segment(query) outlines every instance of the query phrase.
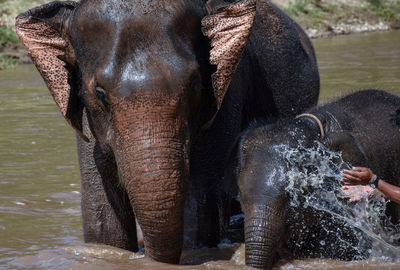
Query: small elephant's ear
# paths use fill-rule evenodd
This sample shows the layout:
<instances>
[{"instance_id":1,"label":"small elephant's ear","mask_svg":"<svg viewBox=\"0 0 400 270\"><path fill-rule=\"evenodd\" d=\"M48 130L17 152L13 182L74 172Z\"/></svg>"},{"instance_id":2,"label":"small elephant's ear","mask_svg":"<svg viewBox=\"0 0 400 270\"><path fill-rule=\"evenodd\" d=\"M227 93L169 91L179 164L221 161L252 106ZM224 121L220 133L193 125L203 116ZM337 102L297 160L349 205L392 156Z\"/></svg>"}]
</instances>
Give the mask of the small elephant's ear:
<instances>
[{"instance_id":1,"label":"small elephant's ear","mask_svg":"<svg viewBox=\"0 0 400 270\"><path fill-rule=\"evenodd\" d=\"M78 3L71 1L64 2L52 2L32 9L16 17L16 31L20 39L25 46L34 63L44 80L62 114L68 122L84 140L89 141L82 131L82 113L83 107L79 101L74 66L74 55L73 50L66 33L68 21Z\"/></svg>"},{"instance_id":2,"label":"small elephant's ear","mask_svg":"<svg viewBox=\"0 0 400 270\"><path fill-rule=\"evenodd\" d=\"M232 1L226 0L209 0L206 5L210 15L206 16L202 21L202 30L204 35L211 39L210 63L217 66L217 70L212 76L214 92L217 102L217 110L220 109L224 96L227 90L233 74L239 61L245 45L251 32L256 12L256 0L243 0L232 3Z\"/></svg>"},{"instance_id":3,"label":"small elephant's ear","mask_svg":"<svg viewBox=\"0 0 400 270\"><path fill-rule=\"evenodd\" d=\"M369 167L368 163L368 159L361 145L357 141L355 137L354 137L352 133L346 131L334 132L330 131L324 140L324 144L331 150L339 152L342 152L342 156L345 161L351 164L357 164L357 166Z\"/></svg>"}]
</instances>

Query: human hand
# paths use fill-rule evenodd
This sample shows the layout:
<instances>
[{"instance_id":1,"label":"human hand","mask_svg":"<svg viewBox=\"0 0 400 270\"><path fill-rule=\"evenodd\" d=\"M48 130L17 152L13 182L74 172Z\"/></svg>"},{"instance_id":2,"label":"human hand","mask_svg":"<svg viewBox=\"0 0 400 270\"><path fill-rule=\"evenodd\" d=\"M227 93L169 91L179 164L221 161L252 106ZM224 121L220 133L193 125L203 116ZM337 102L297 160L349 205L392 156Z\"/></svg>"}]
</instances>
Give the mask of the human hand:
<instances>
[{"instance_id":1,"label":"human hand","mask_svg":"<svg viewBox=\"0 0 400 270\"><path fill-rule=\"evenodd\" d=\"M348 197L348 201L350 202L354 202L362 200L370 197L374 191L374 189L369 186L366 186L354 185L352 186L344 186L341 188L342 194L346 197Z\"/></svg>"},{"instance_id":2,"label":"human hand","mask_svg":"<svg viewBox=\"0 0 400 270\"><path fill-rule=\"evenodd\" d=\"M346 185L366 185L373 182L376 178L376 176L370 169L363 167L352 167L352 170L346 170L346 168L342 174L341 173L342 178L341 181Z\"/></svg>"}]
</instances>

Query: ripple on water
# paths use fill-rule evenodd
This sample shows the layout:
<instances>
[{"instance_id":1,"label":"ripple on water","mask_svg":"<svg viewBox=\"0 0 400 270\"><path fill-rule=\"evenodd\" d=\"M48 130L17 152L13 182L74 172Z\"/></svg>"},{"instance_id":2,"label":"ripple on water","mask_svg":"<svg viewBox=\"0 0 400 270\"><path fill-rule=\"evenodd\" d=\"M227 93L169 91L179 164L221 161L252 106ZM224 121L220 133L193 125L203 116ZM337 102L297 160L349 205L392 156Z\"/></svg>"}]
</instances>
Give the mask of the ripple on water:
<instances>
[{"instance_id":1,"label":"ripple on water","mask_svg":"<svg viewBox=\"0 0 400 270\"><path fill-rule=\"evenodd\" d=\"M40 252L34 255L23 256L10 262L10 265L23 268L38 268L51 267L51 269L156 269L163 270L186 269L196 270L209 269L233 270L238 269L252 269L244 266L244 246L235 244L230 246L226 245L223 248L203 249L192 251L184 251L182 256L184 263L194 263L197 265L173 265L156 262L149 259L145 258L143 253L135 253L108 246L89 244L85 244L80 246L75 246L65 247L59 250L52 252ZM241 260L239 266L235 261Z\"/></svg>"},{"instance_id":2,"label":"ripple on water","mask_svg":"<svg viewBox=\"0 0 400 270\"><path fill-rule=\"evenodd\" d=\"M46 269L80 269L84 270L89 269L128 269L177 270L182 269L193 270L250 270L254 268L244 266L244 244L238 245L226 246L220 249L204 249L193 251L184 251L182 257L184 264L196 262L195 264L189 265L173 265L156 262L143 257L143 253L135 253L103 245L86 244L79 246L75 246L65 247L56 251L52 251L40 252L36 254L20 257L10 262L9 265L23 269L31 269L35 268ZM279 267L274 267L274 269L288 270L293 269L313 269L332 270L336 269L369 270L377 270L375 269L390 270L399 269L399 264L393 263L384 263L374 260L367 260L352 262L339 261L330 259L305 259L303 260L283 261L279 262ZM203 261L198 259L203 257Z\"/></svg>"}]
</instances>

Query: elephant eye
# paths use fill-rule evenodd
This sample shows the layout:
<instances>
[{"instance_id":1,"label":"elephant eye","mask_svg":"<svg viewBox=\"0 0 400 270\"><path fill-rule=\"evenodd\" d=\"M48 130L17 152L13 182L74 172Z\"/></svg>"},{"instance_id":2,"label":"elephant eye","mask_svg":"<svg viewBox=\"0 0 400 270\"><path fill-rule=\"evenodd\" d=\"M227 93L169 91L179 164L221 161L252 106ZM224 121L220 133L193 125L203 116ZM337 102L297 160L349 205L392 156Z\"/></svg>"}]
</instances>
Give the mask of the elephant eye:
<instances>
[{"instance_id":1,"label":"elephant eye","mask_svg":"<svg viewBox=\"0 0 400 270\"><path fill-rule=\"evenodd\" d=\"M107 97L106 95L106 91L101 87L97 86L95 89L95 92L97 99L101 101L103 105L107 108L109 106L109 102Z\"/></svg>"}]
</instances>

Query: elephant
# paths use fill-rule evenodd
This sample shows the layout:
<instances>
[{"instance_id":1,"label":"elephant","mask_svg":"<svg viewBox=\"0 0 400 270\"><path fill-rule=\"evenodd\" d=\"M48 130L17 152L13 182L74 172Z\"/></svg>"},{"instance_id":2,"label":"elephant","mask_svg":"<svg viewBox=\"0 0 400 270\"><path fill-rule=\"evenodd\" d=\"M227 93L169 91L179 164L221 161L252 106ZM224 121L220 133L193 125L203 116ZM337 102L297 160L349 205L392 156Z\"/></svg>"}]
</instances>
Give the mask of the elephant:
<instances>
[{"instance_id":1,"label":"elephant","mask_svg":"<svg viewBox=\"0 0 400 270\"><path fill-rule=\"evenodd\" d=\"M362 239L358 231L351 230L340 220L330 216L313 215L312 211L303 204L293 204L293 195L290 191L290 175L294 175L298 185L303 185L301 192L308 193L318 192L305 178L320 169L324 163L335 169L316 179L325 183L326 191L337 189L341 195L340 173L351 164L370 168L378 175L395 185L400 186L400 133L399 129L400 97L388 93L382 90L366 89L348 95L319 107L313 108L298 117L283 118L272 124L256 123L252 125L240 135L231 154L229 164L225 173L235 182L227 182L225 188L232 194L239 196L244 216L245 251L246 264L256 268L271 269L279 253L286 249L293 257L307 256L328 257L347 260L367 257L366 250L345 250L339 244L327 249L329 243L335 243L339 238L348 240L350 248L357 246ZM392 224L398 224L400 217L400 205L390 202L386 209L387 216L391 218ZM327 224L336 232L332 236L320 229ZM354 207L343 195L341 199L346 206ZM314 202L321 204L322 197L316 194ZM317 163L315 156L318 152L323 163ZM299 248L291 241L303 241ZM331 202L338 205L339 199ZM303 217L296 221L296 216Z\"/></svg>"},{"instance_id":2,"label":"elephant","mask_svg":"<svg viewBox=\"0 0 400 270\"><path fill-rule=\"evenodd\" d=\"M223 170L228 158L227 150L233 145L235 138L250 122L267 115L272 122L276 117L295 115L316 104L319 93L319 74L313 46L303 30L289 17L268 0L215 1L185 0L83 0L47 3L16 16L16 31L44 80L64 118L76 132L81 177L83 230L85 242L106 244L134 251L138 249L135 220L142 230L146 256L161 262L178 263L182 249L217 245L223 235L227 216L230 202L217 190L223 180Z\"/></svg>"}]
</instances>

